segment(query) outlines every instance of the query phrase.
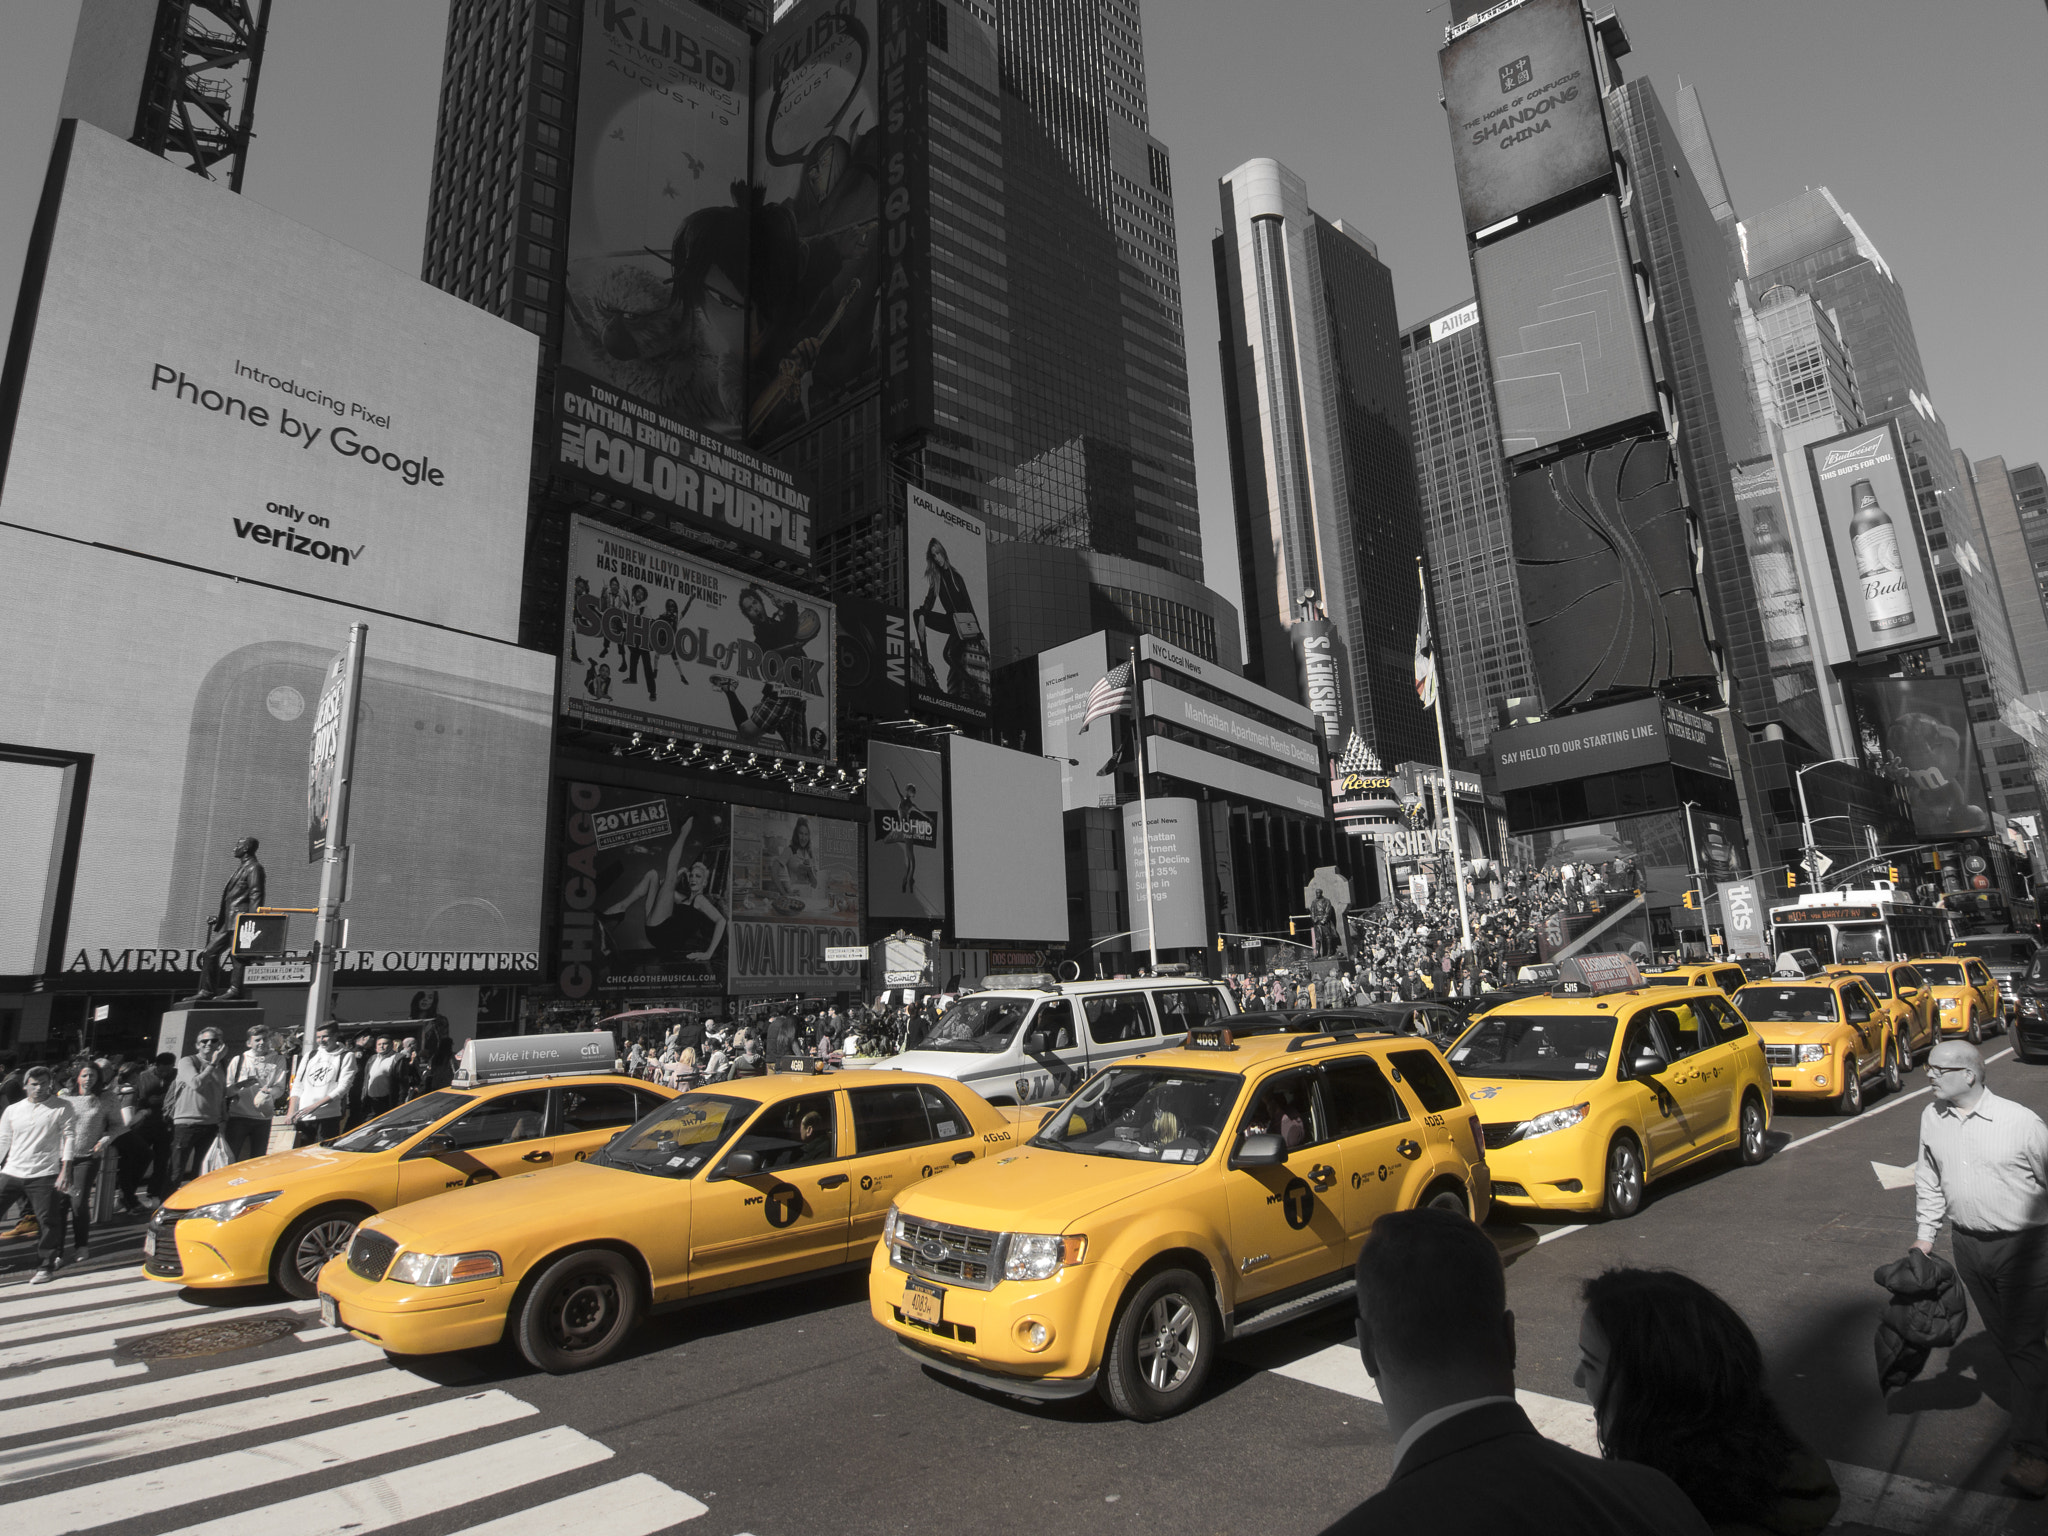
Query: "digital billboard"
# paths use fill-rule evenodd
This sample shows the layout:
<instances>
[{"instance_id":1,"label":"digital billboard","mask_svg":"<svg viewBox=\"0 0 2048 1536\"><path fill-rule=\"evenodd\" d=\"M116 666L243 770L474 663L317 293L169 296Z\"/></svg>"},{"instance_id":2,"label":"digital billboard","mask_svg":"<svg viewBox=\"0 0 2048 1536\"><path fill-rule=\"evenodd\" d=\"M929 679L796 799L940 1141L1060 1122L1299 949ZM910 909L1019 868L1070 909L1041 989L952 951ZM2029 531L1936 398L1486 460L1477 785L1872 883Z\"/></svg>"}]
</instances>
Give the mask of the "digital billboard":
<instances>
[{"instance_id":1,"label":"digital billboard","mask_svg":"<svg viewBox=\"0 0 2048 1536\"><path fill-rule=\"evenodd\" d=\"M914 641L910 672L913 705L921 711L969 724L986 721L990 711L990 662L986 628L989 605L987 538L983 522L916 487L906 488L906 527L911 630Z\"/></svg>"},{"instance_id":2,"label":"digital billboard","mask_svg":"<svg viewBox=\"0 0 2048 1536\"><path fill-rule=\"evenodd\" d=\"M1844 690L1864 764L1898 784L1909 805L1915 836L1932 840L1987 833L1992 827L1982 766L1973 735L1964 683L1956 677L1914 679L1854 677L1844 679Z\"/></svg>"},{"instance_id":3,"label":"digital billboard","mask_svg":"<svg viewBox=\"0 0 2048 1536\"><path fill-rule=\"evenodd\" d=\"M537 980L552 705L552 658L504 644L16 528L0 526L0 564L11 585L2 628L9 665L0 669L0 743L90 759L65 948L52 962L66 973L176 984L193 973L241 838L257 838L271 906L313 907L321 868L306 861L308 759L322 685L355 620L369 626L348 824L352 853L343 980L374 974L443 974Z\"/></svg>"},{"instance_id":4,"label":"digital billboard","mask_svg":"<svg viewBox=\"0 0 2048 1536\"><path fill-rule=\"evenodd\" d=\"M859 882L861 828L853 822L744 805L732 806L732 918L730 991L744 995L834 991L860 986L861 962L827 962L827 948L860 945L862 918Z\"/></svg>"},{"instance_id":5,"label":"digital billboard","mask_svg":"<svg viewBox=\"0 0 2048 1536\"><path fill-rule=\"evenodd\" d=\"M564 996L574 999L602 993L723 994L726 990L730 855L728 805L639 789L566 782L560 840L558 981Z\"/></svg>"},{"instance_id":6,"label":"digital billboard","mask_svg":"<svg viewBox=\"0 0 2048 1536\"><path fill-rule=\"evenodd\" d=\"M842 709L851 718L867 717L871 721L900 720L908 711L909 623L903 610L864 598L841 596L835 599L837 684Z\"/></svg>"},{"instance_id":7,"label":"digital billboard","mask_svg":"<svg viewBox=\"0 0 2048 1536\"><path fill-rule=\"evenodd\" d=\"M1492 364L1503 454L1511 459L1638 422L1662 422L1633 272L1616 199L1606 195L1478 248L1472 261Z\"/></svg>"},{"instance_id":8,"label":"digital billboard","mask_svg":"<svg viewBox=\"0 0 2048 1536\"><path fill-rule=\"evenodd\" d=\"M833 607L584 518L571 519L568 558L570 585L560 666L562 711L581 722L830 763L834 758Z\"/></svg>"},{"instance_id":9,"label":"digital billboard","mask_svg":"<svg viewBox=\"0 0 2048 1536\"><path fill-rule=\"evenodd\" d=\"M749 371L748 438L756 443L774 443L851 403L880 382L880 358L876 340L881 172L876 0L799 0L768 30L754 57L755 127L753 174L759 200L753 225L752 278L753 364Z\"/></svg>"},{"instance_id":10,"label":"digital billboard","mask_svg":"<svg viewBox=\"0 0 2048 1536\"><path fill-rule=\"evenodd\" d=\"M1720 752L1718 730L1711 718L1652 697L1599 709L1583 711L1531 725L1496 730L1489 741L1496 772L1496 786L1501 792L1605 774L1682 758L1684 765L1728 776L1726 760ZM1680 725L1676 745L1669 725L1674 713Z\"/></svg>"},{"instance_id":11,"label":"digital billboard","mask_svg":"<svg viewBox=\"0 0 2048 1536\"><path fill-rule=\"evenodd\" d=\"M1151 798L1145 815L1136 800L1123 806L1127 903L1131 930L1127 946L1135 953L1153 948L1152 927L1157 926L1156 948L1205 947L1211 936L1206 910L1199 802L1184 797ZM1150 857L1150 900L1148 908L1146 878L1148 841Z\"/></svg>"},{"instance_id":12,"label":"digital billboard","mask_svg":"<svg viewBox=\"0 0 2048 1536\"><path fill-rule=\"evenodd\" d=\"M1930 569L1915 502L1894 427L1887 423L1812 443L1804 450L1821 510L1821 519L1851 647L1859 658L1946 640L1944 612Z\"/></svg>"},{"instance_id":13,"label":"digital billboard","mask_svg":"<svg viewBox=\"0 0 2048 1536\"><path fill-rule=\"evenodd\" d=\"M1063 810L1116 805L1116 782L1111 767L1117 728L1113 719L1104 715L1083 728L1090 694L1111 670L1106 633L1098 632L1040 652L1037 659L1039 679L1041 742L1045 755L1058 760Z\"/></svg>"},{"instance_id":14,"label":"digital billboard","mask_svg":"<svg viewBox=\"0 0 2048 1536\"><path fill-rule=\"evenodd\" d=\"M0 521L501 641L516 640L538 345L533 335L82 122L61 129L27 279L6 373L13 408Z\"/></svg>"},{"instance_id":15,"label":"digital billboard","mask_svg":"<svg viewBox=\"0 0 2048 1536\"><path fill-rule=\"evenodd\" d=\"M1520 212L1611 175L1611 154L1581 0L1524 0L1520 5L1461 33L1440 51L1440 72L1465 228L1469 234L1485 230Z\"/></svg>"},{"instance_id":16,"label":"digital billboard","mask_svg":"<svg viewBox=\"0 0 2048 1536\"><path fill-rule=\"evenodd\" d=\"M954 734L945 741L946 824L952 935L958 942L1063 943L1069 938L1065 852L1058 767L1041 756L993 746Z\"/></svg>"},{"instance_id":17,"label":"digital billboard","mask_svg":"<svg viewBox=\"0 0 2048 1536\"><path fill-rule=\"evenodd\" d=\"M1774 459L1734 474L1731 481L1739 522L1750 565L1771 668L1809 667L1814 657L1808 601L1796 553L1796 534Z\"/></svg>"},{"instance_id":18,"label":"digital billboard","mask_svg":"<svg viewBox=\"0 0 2048 1536\"><path fill-rule=\"evenodd\" d=\"M870 740L867 758L866 797L869 810L868 847L868 913L884 919L944 919L945 912L945 855L940 826L943 815L944 787L939 755L935 752Z\"/></svg>"}]
</instances>

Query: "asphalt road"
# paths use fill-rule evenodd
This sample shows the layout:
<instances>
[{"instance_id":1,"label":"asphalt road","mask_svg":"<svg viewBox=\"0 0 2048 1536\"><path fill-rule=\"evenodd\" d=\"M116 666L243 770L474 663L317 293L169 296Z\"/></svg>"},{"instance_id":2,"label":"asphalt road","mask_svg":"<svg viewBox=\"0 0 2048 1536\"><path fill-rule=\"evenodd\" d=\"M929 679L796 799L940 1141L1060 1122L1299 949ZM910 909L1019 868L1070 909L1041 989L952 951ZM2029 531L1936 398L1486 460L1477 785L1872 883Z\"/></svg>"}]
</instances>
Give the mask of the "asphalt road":
<instances>
[{"instance_id":1,"label":"asphalt road","mask_svg":"<svg viewBox=\"0 0 2048 1536\"><path fill-rule=\"evenodd\" d=\"M612 1536L931 1532L1022 1522L1038 1533L1310 1533L1385 1482L1393 1443L1338 1315L1232 1347L1204 1403L1165 1424L1129 1425L1095 1402L1029 1406L926 1375L867 1320L862 1276L839 1278L654 1320L625 1359L577 1377L539 1376L502 1350L399 1367L272 1294L204 1300L137 1279L139 1226L97 1237L95 1263L31 1290L29 1243L0 1243L0 1498L10 1534L290 1531L291 1535ZM2048 1533L2048 1508L2003 1495L2006 1375L1978 1328L1888 1402L1876 1391L1870 1339L1882 1296L1869 1277L1912 1240L1912 1190L1883 1188L1871 1164L1910 1165L1926 1078L1917 1073L1900 1096L1879 1099L1855 1122L1795 1111L1775 1122L1773 1157L1753 1170L1722 1163L1657 1187L1636 1219L1577 1228L1491 1223L1506 1256L1521 1349L1520 1384L1546 1432L1584 1444L1591 1418L1572 1385L1580 1281L1614 1263L1679 1267L1721 1291L1757 1329L1789 1420L1838 1469L1849 1530ZM1991 1066L1992 1087L2048 1114L2048 1071L2001 1058ZM228 1336L182 1332L226 1321L241 1325Z\"/></svg>"}]
</instances>

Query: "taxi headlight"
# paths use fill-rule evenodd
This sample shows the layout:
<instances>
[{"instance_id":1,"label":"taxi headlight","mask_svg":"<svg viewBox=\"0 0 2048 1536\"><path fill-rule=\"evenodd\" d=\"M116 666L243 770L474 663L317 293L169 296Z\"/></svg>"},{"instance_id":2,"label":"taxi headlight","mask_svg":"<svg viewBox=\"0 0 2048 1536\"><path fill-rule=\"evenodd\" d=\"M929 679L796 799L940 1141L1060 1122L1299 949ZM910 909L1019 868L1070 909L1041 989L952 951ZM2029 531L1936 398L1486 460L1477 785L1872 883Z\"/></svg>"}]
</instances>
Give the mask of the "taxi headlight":
<instances>
[{"instance_id":1,"label":"taxi headlight","mask_svg":"<svg viewBox=\"0 0 2048 1536\"><path fill-rule=\"evenodd\" d=\"M274 1190L213 1203L198 1207L187 1213L187 1219L202 1219L225 1222L274 1201L283 1192Z\"/></svg>"},{"instance_id":2,"label":"taxi headlight","mask_svg":"<svg viewBox=\"0 0 2048 1536\"><path fill-rule=\"evenodd\" d=\"M1082 1263L1086 1241L1082 1236L1014 1233L1008 1235L1003 1275L1006 1280L1043 1280L1054 1277L1063 1267Z\"/></svg>"},{"instance_id":3,"label":"taxi headlight","mask_svg":"<svg viewBox=\"0 0 2048 1536\"><path fill-rule=\"evenodd\" d=\"M1938 1008L1943 1011L1952 1011L1957 1005L1957 999L1946 997L1938 999Z\"/></svg>"},{"instance_id":4,"label":"taxi headlight","mask_svg":"<svg viewBox=\"0 0 2048 1536\"><path fill-rule=\"evenodd\" d=\"M896 1239L899 1225L899 1210L893 1202L885 1215L880 1234L882 1242L886 1245L893 1245Z\"/></svg>"},{"instance_id":5,"label":"taxi headlight","mask_svg":"<svg viewBox=\"0 0 2048 1536\"><path fill-rule=\"evenodd\" d=\"M1798 1060L1803 1063L1820 1062L1828 1058L1828 1047L1824 1044L1801 1044L1798 1049Z\"/></svg>"},{"instance_id":6,"label":"taxi headlight","mask_svg":"<svg viewBox=\"0 0 2048 1536\"><path fill-rule=\"evenodd\" d=\"M1519 1124L1517 1139L1525 1140L1579 1124L1590 1113L1590 1104L1582 1103L1577 1105L1550 1111L1536 1116Z\"/></svg>"},{"instance_id":7,"label":"taxi headlight","mask_svg":"<svg viewBox=\"0 0 2048 1536\"><path fill-rule=\"evenodd\" d=\"M390 1268L387 1278L395 1282L419 1286L434 1286L502 1276L502 1266L499 1256L491 1251L441 1255L408 1252L400 1255Z\"/></svg>"}]
</instances>

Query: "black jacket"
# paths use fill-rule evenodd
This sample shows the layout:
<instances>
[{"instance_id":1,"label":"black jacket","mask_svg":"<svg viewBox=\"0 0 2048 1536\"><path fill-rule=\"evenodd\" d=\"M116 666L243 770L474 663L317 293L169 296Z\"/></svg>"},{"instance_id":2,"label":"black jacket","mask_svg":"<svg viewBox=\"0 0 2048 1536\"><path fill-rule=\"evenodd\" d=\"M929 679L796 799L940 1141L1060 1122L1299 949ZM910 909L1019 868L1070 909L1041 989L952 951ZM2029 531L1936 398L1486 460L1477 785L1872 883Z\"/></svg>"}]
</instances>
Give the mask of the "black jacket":
<instances>
[{"instance_id":1,"label":"black jacket","mask_svg":"<svg viewBox=\"0 0 2048 1536\"><path fill-rule=\"evenodd\" d=\"M1662 1473L1634 1463L1598 1459L1541 1437L1521 1407L1503 1402L1470 1409L1432 1428L1412 1444L1383 1490L1330 1525L1322 1536L1395 1536L1408 1531L1443 1536L1709 1536L1709 1527L1685 1495Z\"/></svg>"},{"instance_id":2,"label":"black jacket","mask_svg":"<svg viewBox=\"0 0 2048 1536\"><path fill-rule=\"evenodd\" d=\"M1880 1317L1873 1346L1882 1391L1891 1391L1912 1381L1924 1366L1932 1349L1950 1347L1960 1341L1968 1325L1968 1309L1965 1291L1953 1266L1939 1258L1912 1248L1905 1256L1874 1271L1873 1280L1892 1294Z\"/></svg>"}]
</instances>

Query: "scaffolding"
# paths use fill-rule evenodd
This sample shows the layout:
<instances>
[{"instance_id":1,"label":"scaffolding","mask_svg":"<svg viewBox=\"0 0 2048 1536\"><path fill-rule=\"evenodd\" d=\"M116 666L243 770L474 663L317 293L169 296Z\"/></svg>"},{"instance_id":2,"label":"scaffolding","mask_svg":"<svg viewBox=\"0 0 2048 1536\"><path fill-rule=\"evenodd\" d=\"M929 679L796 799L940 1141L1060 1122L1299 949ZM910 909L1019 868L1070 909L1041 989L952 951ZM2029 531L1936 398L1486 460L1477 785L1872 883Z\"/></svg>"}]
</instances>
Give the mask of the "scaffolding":
<instances>
[{"instance_id":1,"label":"scaffolding","mask_svg":"<svg viewBox=\"0 0 2048 1536\"><path fill-rule=\"evenodd\" d=\"M252 131L251 124L271 0L159 0L132 142L162 157L183 159L194 172L216 180L223 165L230 190L240 193Z\"/></svg>"}]
</instances>

